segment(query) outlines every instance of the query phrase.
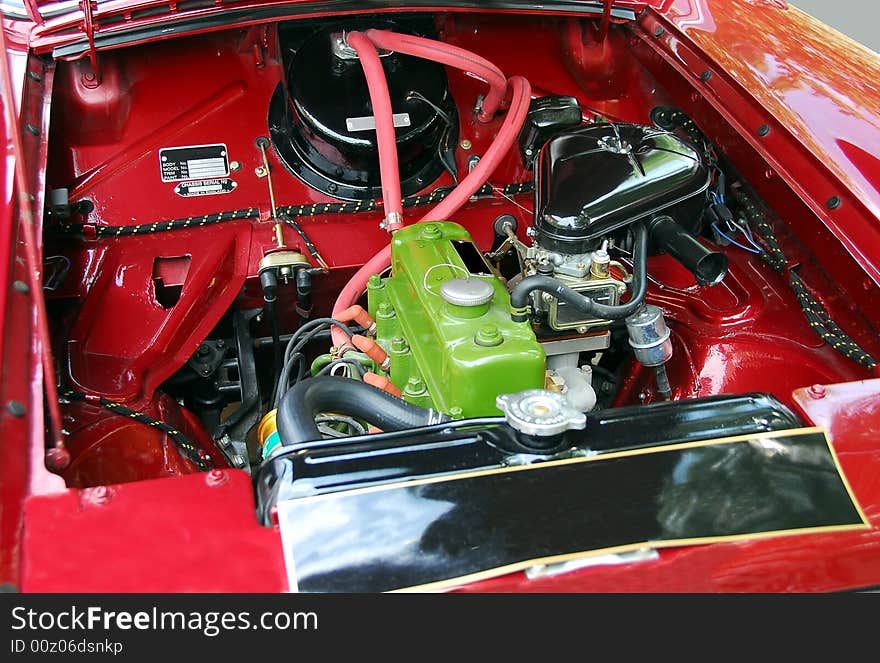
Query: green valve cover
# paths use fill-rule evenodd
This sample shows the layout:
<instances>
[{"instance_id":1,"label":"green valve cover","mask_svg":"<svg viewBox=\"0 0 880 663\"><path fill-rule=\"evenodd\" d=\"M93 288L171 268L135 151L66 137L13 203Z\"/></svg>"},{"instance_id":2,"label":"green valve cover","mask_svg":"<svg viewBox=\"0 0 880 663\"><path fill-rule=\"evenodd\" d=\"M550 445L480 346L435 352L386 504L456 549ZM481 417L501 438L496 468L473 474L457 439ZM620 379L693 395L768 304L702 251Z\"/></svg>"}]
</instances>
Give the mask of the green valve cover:
<instances>
[{"instance_id":1,"label":"green valve cover","mask_svg":"<svg viewBox=\"0 0 880 663\"><path fill-rule=\"evenodd\" d=\"M407 227L397 232L392 238L392 276L384 279L374 274L368 285L369 309L377 324L377 341L388 353L391 360L391 380L404 392L405 400L456 416L467 417L497 414L496 395L544 387L545 354L528 323L511 322L509 294L503 284L491 271L465 229L452 222L431 222Z\"/></svg>"}]
</instances>

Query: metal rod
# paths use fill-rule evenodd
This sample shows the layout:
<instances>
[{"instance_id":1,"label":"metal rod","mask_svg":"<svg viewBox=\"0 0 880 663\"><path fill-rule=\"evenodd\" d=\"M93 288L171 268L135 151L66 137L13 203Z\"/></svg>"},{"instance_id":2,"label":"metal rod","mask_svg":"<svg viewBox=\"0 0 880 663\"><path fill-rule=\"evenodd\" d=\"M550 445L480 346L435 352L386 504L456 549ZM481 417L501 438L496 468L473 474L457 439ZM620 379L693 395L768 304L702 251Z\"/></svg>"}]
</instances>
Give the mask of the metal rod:
<instances>
[{"instance_id":1,"label":"metal rod","mask_svg":"<svg viewBox=\"0 0 880 663\"><path fill-rule=\"evenodd\" d=\"M664 365L659 365L654 368L657 381L658 391L664 400L671 400L671 388L666 370Z\"/></svg>"},{"instance_id":2,"label":"metal rod","mask_svg":"<svg viewBox=\"0 0 880 663\"><path fill-rule=\"evenodd\" d=\"M262 157L262 163L268 186L272 218L275 222L274 229L275 241L279 249L285 246L283 234L283 225L278 219L274 189L271 172L266 149L268 141L263 138L257 140L257 147L260 149Z\"/></svg>"}]
</instances>

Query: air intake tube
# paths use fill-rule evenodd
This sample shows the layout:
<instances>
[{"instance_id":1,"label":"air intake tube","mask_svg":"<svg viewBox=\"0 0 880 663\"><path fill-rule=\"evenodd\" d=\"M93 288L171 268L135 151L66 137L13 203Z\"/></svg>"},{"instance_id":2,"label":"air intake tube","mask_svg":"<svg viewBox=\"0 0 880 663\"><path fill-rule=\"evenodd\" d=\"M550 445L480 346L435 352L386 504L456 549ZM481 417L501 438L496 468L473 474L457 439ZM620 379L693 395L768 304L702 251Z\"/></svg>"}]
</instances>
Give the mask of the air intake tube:
<instances>
[{"instance_id":1,"label":"air intake tube","mask_svg":"<svg viewBox=\"0 0 880 663\"><path fill-rule=\"evenodd\" d=\"M322 436L315 422L315 416L321 412L332 412L362 419L386 432L424 426L449 421L448 415L413 405L361 381L346 378L326 376L317 376L299 383L285 394L280 403L277 414L278 430L283 448L290 450L305 442L320 440Z\"/></svg>"},{"instance_id":2,"label":"air intake tube","mask_svg":"<svg viewBox=\"0 0 880 663\"><path fill-rule=\"evenodd\" d=\"M689 234L669 216L659 216L649 223L651 237L655 244L674 258L694 274L698 285L714 285L720 282L728 271L728 259L724 254L711 251Z\"/></svg>"},{"instance_id":3,"label":"air intake tube","mask_svg":"<svg viewBox=\"0 0 880 663\"><path fill-rule=\"evenodd\" d=\"M514 322L527 322L530 302L529 295L536 290L549 293L574 309L587 315L606 320L623 319L637 311L645 300L647 289L647 231L642 223L633 226L634 239L633 256L633 274L631 288L631 299L624 305L608 305L599 303L569 288L555 278L539 275L529 276L518 283L511 292L511 317Z\"/></svg>"}]
</instances>

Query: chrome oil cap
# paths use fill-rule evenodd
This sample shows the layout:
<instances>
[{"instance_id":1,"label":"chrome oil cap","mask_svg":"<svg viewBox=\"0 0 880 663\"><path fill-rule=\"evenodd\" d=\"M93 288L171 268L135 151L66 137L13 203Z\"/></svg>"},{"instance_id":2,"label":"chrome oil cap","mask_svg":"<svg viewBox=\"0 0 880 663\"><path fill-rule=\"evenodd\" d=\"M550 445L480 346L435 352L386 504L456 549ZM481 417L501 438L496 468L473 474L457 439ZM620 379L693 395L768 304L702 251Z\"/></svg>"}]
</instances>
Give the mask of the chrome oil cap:
<instances>
[{"instance_id":1,"label":"chrome oil cap","mask_svg":"<svg viewBox=\"0 0 880 663\"><path fill-rule=\"evenodd\" d=\"M489 282L476 278L467 278L457 277L443 283L440 288L441 297L449 304L466 307L478 306L489 303L494 298L494 289Z\"/></svg>"}]
</instances>

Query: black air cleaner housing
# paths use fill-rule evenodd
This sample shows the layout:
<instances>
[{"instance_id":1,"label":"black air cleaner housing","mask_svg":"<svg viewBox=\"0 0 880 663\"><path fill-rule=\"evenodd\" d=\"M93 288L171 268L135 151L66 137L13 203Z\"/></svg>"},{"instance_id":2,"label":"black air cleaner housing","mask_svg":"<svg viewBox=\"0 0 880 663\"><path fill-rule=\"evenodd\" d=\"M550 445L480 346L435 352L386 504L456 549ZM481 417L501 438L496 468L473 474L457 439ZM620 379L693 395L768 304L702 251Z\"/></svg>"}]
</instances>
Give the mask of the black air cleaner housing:
<instances>
[{"instance_id":1,"label":"black air cleaner housing","mask_svg":"<svg viewBox=\"0 0 880 663\"><path fill-rule=\"evenodd\" d=\"M312 187L337 198L359 200L381 197L379 166L375 127L369 93L360 61L349 47L339 48L339 41L348 31L378 28L430 36L412 26L388 22L350 20L343 23L310 24L304 28L293 24L281 27L279 35L286 74L286 84L279 84L271 100L269 115L269 130L275 149L289 170ZM403 195L411 195L436 180L444 169L437 153L454 148L457 138L458 121L443 65L401 54L379 51L390 93L395 121ZM451 120L451 129L444 115Z\"/></svg>"},{"instance_id":2,"label":"black air cleaner housing","mask_svg":"<svg viewBox=\"0 0 880 663\"><path fill-rule=\"evenodd\" d=\"M536 243L542 248L566 254L578 254L594 250L604 236L633 222L662 214L671 216L689 231L697 230L711 175L700 153L688 143L674 134L647 126L603 123L560 134L552 138L541 150L535 172L536 220Z\"/></svg>"}]
</instances>

